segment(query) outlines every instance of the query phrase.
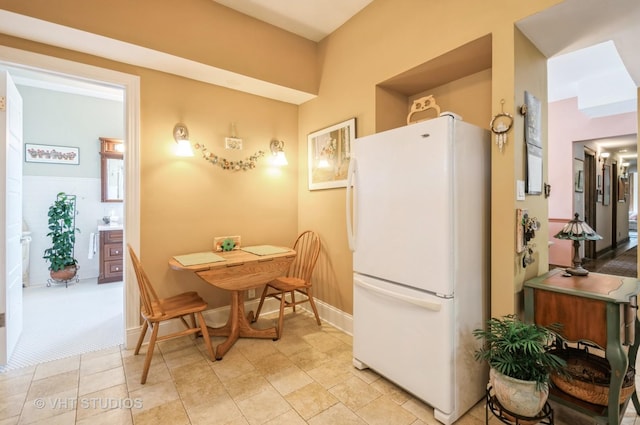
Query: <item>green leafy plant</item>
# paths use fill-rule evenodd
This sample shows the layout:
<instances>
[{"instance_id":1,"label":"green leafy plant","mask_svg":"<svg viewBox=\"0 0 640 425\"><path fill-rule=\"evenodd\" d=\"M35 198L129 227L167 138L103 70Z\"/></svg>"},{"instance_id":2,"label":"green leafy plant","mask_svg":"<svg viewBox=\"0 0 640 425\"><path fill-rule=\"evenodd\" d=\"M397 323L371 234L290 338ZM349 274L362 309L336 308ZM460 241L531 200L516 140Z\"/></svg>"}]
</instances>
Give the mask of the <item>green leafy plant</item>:
<instances>
[{"instance_id":1,"label":"green leafy plant","mask_svg":"<svg viewBox=\"0 0 640 425\"><path fill-rule=\"evenodd\" d=\"M492 318L488 320L486 329L477 329L472 332L475 337L484 341L484 345L474 353L476 360L487 361L490 366L503 375L526 381L536 381L536 388L541 388L550 383L550 373L554 371L563 372L566 364L563 359L550 352L550 345L561 328L560 324L554 324L547 327L522 322L516 315L508 315L501 318Z\"/></svg>"},{"instance_id":2,"label":"green leafy plant","mask_svg":"<svg viewBox=\"0 0 640 425\"><path fill-rule=\"evenodd\" d=\"M45 249L43 258L50 262L49 270L54 271L58 271L63 269L68 266L73 266L77 264L77 260L74 257L74 249L76 238L76 232L80 232L75 226L75 195L68 195L63 192L59 192L55 201L49 208L48 213L48 227L49 231L46 235L51 238L52 246Z\"/></svg>"}]
</instances>

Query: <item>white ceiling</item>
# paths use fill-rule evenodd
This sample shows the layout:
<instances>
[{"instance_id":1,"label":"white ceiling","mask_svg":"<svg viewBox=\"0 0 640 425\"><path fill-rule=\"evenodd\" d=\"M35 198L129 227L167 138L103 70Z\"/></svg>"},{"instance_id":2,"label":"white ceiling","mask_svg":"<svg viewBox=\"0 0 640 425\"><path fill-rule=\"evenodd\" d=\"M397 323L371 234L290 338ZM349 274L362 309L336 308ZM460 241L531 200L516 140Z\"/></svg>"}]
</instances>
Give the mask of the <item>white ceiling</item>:
<instances>
[{"instance_id":1,"label":"white ceiling","mask_svg":"<svg viewBox=\"0 0 640 425\"><path fill-rule=\"evenodd\" d=\"M212 0L218 3L255 18L291 32L313 41L319 41L338 28L374 0L232 0Z\"/></svg>"}]
</instances>

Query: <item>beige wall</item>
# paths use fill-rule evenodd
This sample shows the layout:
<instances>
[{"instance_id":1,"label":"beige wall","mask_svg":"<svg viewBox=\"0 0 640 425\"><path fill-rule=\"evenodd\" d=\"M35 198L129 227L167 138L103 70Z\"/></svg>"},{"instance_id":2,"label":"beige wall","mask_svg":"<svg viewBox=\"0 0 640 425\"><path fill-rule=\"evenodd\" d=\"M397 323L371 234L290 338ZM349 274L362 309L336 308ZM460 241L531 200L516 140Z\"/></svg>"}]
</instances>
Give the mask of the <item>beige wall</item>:
<instances>
[{"instance_id":1,"label":"beige wall","mask_svg":"<svg viewBox=\"0 0 640 425\"><path fill-rule=\"evenodd\" d=\"M153 280L161 282L161 292L173 290L181 278L180 288L204 288L198 278L182 276L168 270L165 262L171 254L209 248L213 235L232 233L244 235L246 243L272 242L289 245L298 231L309 228L319 231L324 246L315 275L317 297L345 312L352 313L351 254L347 248L344 207L345 189L311 191L307 190L307 134L352 117L357 117L357 134L361 136L376 132L376 85L490 33L491 37L491 70L463 81L480 78L478 98L469 99L461 82L433 87L444 102L451 102L451 110L469 108L466 115L487 129L492 115L503 110L499 100L505 99L504 111L515 115L517 123L503 154L492 148L492 267L493 315L516 311L516 293L526 275L533 274L535 267L521 273L515 253L515 178L522 178L522 146L521 118L515 113L525 89L542 90L540 57L515 30L513 22L561 1L545 0L534 2L508 2L495 0L495 9L475 0L428 2L421 0L377 0L318 45L229 10L210 1L168 2L115 0L101 5L75 0L45 1L0 0L1 8L131 42L293 88L319 94L317 98L298 107L139 68L0 35L0 44L119 70L141 76L141 124L141 254ZM269 175L266 168L236 174L221 170L196 157L185 161L171 155L171 129L177 120L188 124L193 140L202 142L217 152L233 121L237 123L238 135L245 139L245 155L266 148L271 136L286 140L290 165L279 178ZM546 211L539 196L522 203L546 222ZM226 296L211 290L204 295L213 307L226 303ZM536 267L546 262L546 247L539 245ZM515 63L522 60L535 66L530 70ZM407 111L392 111L399 118Z\"/></svg>"}]
</instances>

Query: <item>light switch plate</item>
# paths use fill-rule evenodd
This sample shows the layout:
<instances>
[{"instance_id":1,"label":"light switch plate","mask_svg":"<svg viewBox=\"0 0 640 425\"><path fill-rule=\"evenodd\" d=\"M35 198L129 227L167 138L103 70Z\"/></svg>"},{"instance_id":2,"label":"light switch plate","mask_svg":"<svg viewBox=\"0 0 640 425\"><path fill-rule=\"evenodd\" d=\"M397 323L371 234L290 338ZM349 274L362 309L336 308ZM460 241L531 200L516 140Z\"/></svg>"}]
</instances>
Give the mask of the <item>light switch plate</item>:
<instances>
[{"instance_id":1,"label":"light switch plate","mask_svg":"<svg viewBox=\"0 0 640 425\"><path fill-rule=\"evenodd\" d=\"M524 201L525 199L525 182L522 180L517 180L516 183L516 200L520 201Z\"/></svg>"}]
</instances>

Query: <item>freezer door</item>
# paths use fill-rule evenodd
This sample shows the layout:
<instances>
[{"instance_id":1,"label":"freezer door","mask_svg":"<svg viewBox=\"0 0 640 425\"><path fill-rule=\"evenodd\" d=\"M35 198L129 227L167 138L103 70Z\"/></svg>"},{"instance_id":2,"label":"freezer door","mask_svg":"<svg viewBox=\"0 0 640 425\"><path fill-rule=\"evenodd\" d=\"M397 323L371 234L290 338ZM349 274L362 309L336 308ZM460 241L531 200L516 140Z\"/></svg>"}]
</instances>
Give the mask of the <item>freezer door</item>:
<instances>
[{"instance_id":1,"label":"freezer door","mask_svg":"<svg viewBox=\"0 0 640 425\"><path fill-rule=\"evenodd\" d=\"M450 299L441 299L428 294L362 276L355 274L354 279L354 333L353 342L354 364L362 363L389 379L446 415L454 411L454 357L453 353L454 335L454 301Z\"/></svg>"},{"instance_id":2,"label":"freezer door","mask_svg":"<svg viewBox=\"0 0 640 425\"><path fill-rule=\"evenodd\" d=\"M452 148L451 133L453 125L451 117L442 117L354 140L353 153L358 165L353 177L353 236L351 240L353 252L354 272L382 278L440 294L452 294L453 243Z\"/></svg>"}]
</instances>

